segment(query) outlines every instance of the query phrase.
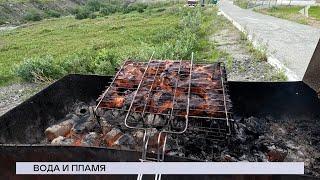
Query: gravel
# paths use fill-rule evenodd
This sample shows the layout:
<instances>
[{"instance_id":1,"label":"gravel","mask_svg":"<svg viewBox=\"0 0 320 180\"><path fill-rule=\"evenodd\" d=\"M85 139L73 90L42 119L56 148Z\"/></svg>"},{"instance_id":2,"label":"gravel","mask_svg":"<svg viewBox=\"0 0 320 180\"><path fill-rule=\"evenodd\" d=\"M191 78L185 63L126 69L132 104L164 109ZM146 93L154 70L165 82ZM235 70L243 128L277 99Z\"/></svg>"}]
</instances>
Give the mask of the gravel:
<instances>
[{"instance_id":1,"label":"gravel","mask_svg":"<svg viewBox=\"0 0 320 180\"><path fill-rule=\"evenodd\" d=\"M13 84L8 86L2 87L0 87L0 116L4 114L13 108L21 103L25 100L30 97L43 88L43 85L36 84L32 83L16 83L18 84Z\"/></svg>"},{"instance_id":2,"label":"gravel","mask_svg":"<svg viewBox=\"0 0 320 180\"><path fill-rule=\"evenodd\" d=\"M211 41L215 43L217 49L228 54L230 58L224 57L218 60L225 63L226 65L228 76L228 80L235 81L277 81L280 79L276 76L279 74L279 70L270 65L268 62L255 59L248 50L245 43L247 41L241 40L241 36L239 31L232 26L227 27L229 28L224 29L211 37Z\"/></svg>"}]
</instances>

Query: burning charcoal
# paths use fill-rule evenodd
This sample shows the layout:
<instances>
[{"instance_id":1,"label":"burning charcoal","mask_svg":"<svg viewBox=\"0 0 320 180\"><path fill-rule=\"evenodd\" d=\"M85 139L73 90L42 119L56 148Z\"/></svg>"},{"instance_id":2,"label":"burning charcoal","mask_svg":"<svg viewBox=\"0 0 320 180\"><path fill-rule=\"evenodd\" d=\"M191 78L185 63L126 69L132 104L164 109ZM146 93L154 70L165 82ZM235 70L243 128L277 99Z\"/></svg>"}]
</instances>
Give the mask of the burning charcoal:
<instances>
[{"instance_id":1,"label":"burning charcoal","mask_svg":"<svg viewBox=\"0 0 320 180\"><path fill-rule=\"evenodd\" d=\"M179 145L178 140L179 139L172 137L169 133L166 141L166 151L181 151L182 147L181 149L181 145Z\"/></svg>"},{"instance_id":2,"label":"burning charcoal","mask_svg":"<svg viewBox=\"0 0 320 180\"><path fill-rule=\"evenodd\" d=\"M225 151L221 152L221 159L222 161L231 162L237 162L238 160L234 157L233 157Z\"/></svg>"},{"instance_id":3,"label":"burning charcoal","mask_svg":"<svg viewBox=\"0 0 320 180\"><path fill-rule=\"evenodd\" d=\"M169 151L171 152L167 152L166 155L173 156L185 157L185 154L183 152L173 151Z\"/></svg>"},{"instance_id":4,"label":"burning charcoal","mask_svg":"<svg viewBox=\"0 0 320 180\"><path fill-rule=\"evenodd\" d=\"M62 136L60 136L52 140L51 144L54 145L72 145L74 143L73 139L66 138Z\"/></svg>"},{"instance_id":5,"label":"burning charcoal","mask_svg":"<svg viewBox=\"0 0 320 180\"><path fill-rule=\"evenodd\" d=\"M102 121L106 121L110 124L112 125L116 125L120 123L118 122L122 122L119 120L122 119L123 113L120 113L119 110L106 110L102 112L100 112L98 116L100 117L100 122Z\"/></svg>"},{"instance_id":6,"label":"burning charcoal","mask_svg":"<svg viewBox=\"0 0 320 180\"><path fill-rule=\"evenodd\" d=\"M148 146L155 147L159 146L158 145L158 139L159 140L159 144L161 146L163 145L165 136L165 133L162 133L160 139L160 141L159 138L160 133L157 132L157 133L151 136L149 140Z\"/></svg>"},{"instance_id":7,"label":"burning charcoal","mask_svg":"<svg viewBox=\"0 0 320 180\"><path fill-rule=\"evenodd\" d=\"M60 136L65 136L70 133L71 130L75 123L79 121L79 117L75 115L70 115L72 114L68 115L67 115L66 119L61 122L58 124L54 125L50 127L45 130L45 134L48 140L50 141Z\"/></svg>"},{"instance_id":8,"label":"burning charcoal","mask_svg":"<svg viewBox=\"0 0 320 180\"><path fill-rule=\"evenodd\" d=\"M86 105L82 105L78 107L77 107L75 111L75 114L79 116L81 116L85 115L89 113L89 107Z\"/></svg>"},{"instance_id":9,"label":"burning charcoal","mask_svg":"<svg viewBox=\"0 0 320 180\"><path fill-rule=\"evenodd\" d=\"M135 142L133 137L132 136L128 134L125 134L123 135L114 142L114 145L123 146L121 147L125 146L123 147L129 147L135 143L133 142Z\"/></svg>"},{"instance_id":10,"label":"burning charcoal","mask_svg":"<svg viewBox=\"0 0 320 180\"><path fill-rule=\"evenodd\" d=\"M114 117L118 117L121 116L121 112L118 110L114 110L113 109L112 114Z\"/></svg>"},{"instance_id":11,"label":"burning charcoal","mask_svg":"<svg viewBox=\"0 0 320 180\"><path fill-rule=\"evenodd\" d=\"M149 126L164 126L166 123L165 119L163 119L160 115L148 114L144 120L145 120L144 123Z\"/></svg>"},{"instance_id":12,"label":"burning charcoal","mask_svg":"<svg viewBox=\"0 0 320 180\"><path fill-rule=\"evenodd\" d=\"M66 138L62 136L58 136L58 137L52 140L51 144L58 145L60 145L61 141L62 141Z\"/></svg>"},{"instance_id":13,"label":"burning charcoal","mask_svg":"<svg viewBox=\"0 0 320 180\"><path fill-rule=\"evenodd\" d=\"M139 113L133 113L135 112L131 113L129 117L128 118L128 123L133 126L137 126L142 125L142 120L141 122L142 118L142 115ZM122 121L121 123L122 120L124 123L125 116L122 117L118 119L120 120L121 118L120 124L122 125ZM118 123L119 125L119 122Z\"/></svg>"},{"instance_id":14,"label":"burning charcoal","mask_svg":"<svg viewBox=\"0 0 320 180\"><path fill-rule=\"evenodd\" d=\"M241 123L238 123L234 126L236 126L235 131L236 133L235 134L237 139L240 140L243 144L246 140L247 136L245 133L245 129L246 127L245 125Z\"/></svg>"},{"instance_id":15,"label":"burning charcoal","mask_svg":"<svg viewBox=\"0 0 320 180\"><path fill-rule=\"evenodd\" d=\"M270 150L267 154L268 158L268 161L275 162L283 162L287 155L287 152L285 150L281 149L272 149L274 150Z\"/></svg>"},{"instance_id":16,"label":"burning charcoal","mask_svg":"<svg viewBox=\"0 0 320 180\"><path fill-rule=\"evenodd\" d=\"M102 129L102 133L105 134L106 134L112 130L113 126L105 120L101 120L103 121L100 121L100 124Z\"/></svg>"},{"instance_id":17,"label":"burning charcoal","mask_svg":"<svg viewBox=\"0 0 320 180\"><path fill-rule=\"evenodd\" d=\"M110 147L114 146L116 141L122 136L123 136L123 134L120 129L116 128L114 128L106 134L104 138L105 141L107 146Z\"/></svg>"},{"instance_id":18,"label":"burning charcoal","mask_svg":"<svg viewBox=\"0 0 320 180\"><path fill-rule=\"evenodd\" d=\"M245 122L247 133L255 135L261 134L264 130L262 126L261 127L261 123L258 123L259 119L254 117L250 117L244 120Z\"/></svg>"},{"instance_id":19,"label":"burning charcoal","mask_svg":"<svg viewBox=\"0 0 320 180\"><path fill-rule=\"evenodd\" d=\"M81 141L81 145L86 146L99 146L100 143L99 136L96 132L90 132L90 133L85 135L82 139Z\"/></svg>"},{"instance_id":20,"label":"burning charcoal","mask_svg":"<svg viewBox=\"0 0 320 180\"><path fill-rule=\"evenodd\" d=\"M184 129L186 126L186 124L185 119L181 120L182 119L173 119L172 124L173 128L179 129L180 130Z\"/></svg>"},{"instance_id":21,"label":"burning charcoal","mask_svg":"<svg viewBox=\"0 0 320 180\"><path fill-rule=\"evenodd\" d=\"M145 133L141 130L138 130L133 132L133 137L138 140L143 140L144 134Z\"/></svg>"},{"instance_id":22,"label":"burning charcoal","mask_svg":"<svg viewBox=\"0 0 320 180\"><path fill-rule=\"evenodd\" d=\"M72 130L74 133L81 134L85 132L88 132L92 130L97 126L97 122L92 120L90 121L85 120L87 119L83 119L81 120L75 124L72 128Z\"/></svg>"},{"instance_id":23,"label":"burning charcoal","mask_svg":"<svg viewBox=\"0 0 320 180\"><path fill-rule=\"evenodd\" d=\"M93 111L93 107L90 107L89 110L89 114L88 114L85 116L81 117L81 119L74 124L72 128L72 130L74 133L81 134L85 132L89 132L99 125L97 124L97 120L95 119Z\"/></svg>"},{"instance_id":24,"label":"burning charcoal","mask_svg":"<svg viewBox=\"0 0 320 180\"><path fill-rule=\"evenodd\" d=\"M144 135L144 131L140 130L137 130L132 132L132 136L136 144L136 147L134 149L138 150L142 150L141 149L143 142Z\"/></svg>"}]
</instances>

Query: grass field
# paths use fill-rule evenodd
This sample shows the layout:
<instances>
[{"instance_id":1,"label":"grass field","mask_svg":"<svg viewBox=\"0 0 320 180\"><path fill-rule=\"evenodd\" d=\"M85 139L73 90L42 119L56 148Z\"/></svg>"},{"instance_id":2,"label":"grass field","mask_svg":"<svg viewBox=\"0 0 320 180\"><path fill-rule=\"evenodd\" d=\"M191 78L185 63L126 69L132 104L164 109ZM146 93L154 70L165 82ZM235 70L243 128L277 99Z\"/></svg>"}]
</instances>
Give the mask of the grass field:
<instances>
[{"instance_id":1,"label":"grass field","mask_svg":"<svg viewBox=\"0 0 320 180\"><path fill-rule=\"evenodd\" d=\"M317 27L320 23L316 21L320 21L320 7L318 6L314 6L309 9L309 15L310 17L308 18L298 12L304 7L300 6L277 6L279 7L274 7L267 9L255 9L255 11L265 14L281 18L300 23L300 24L313 25Z\"/></svg>"},{"instance_id":2,"label":"grass field","mask_svg":"<svg viewBox=\"0 0 320 180\"><path fill-rule=\"evenodd\" d=\"M171 7L151 9L143 13L133 12L127 14L117 13L113 15L92 19L77 20L72 17L65 17L56 19L46 20L30 24L25 27L0 34L0 85L8 84L19 80L14 70L17 65L21 63L34 63L34 59L40 59L48 56L58 65L64 67L67 61L74 65L74 57L83 56L82 61L75 61L82 63L90 62L90 66L96 63L101 63L107 66L109 65L99 61L101 60L116 59L116 65L121 64L121 61L127 58L132 58L146 60L155 51L155 58L189 58L191 52L195 52L197 58L201 58L214 60L220 56L220 52L216 51L213 47L209 47L208 41L206 36L219 27L213 27L213 22L219 18L215 14L216 10L211 8L205 10L187 9L179 6L177 7ZM84 69L86 70L79 70L59 72L59 77L63 75L71 72L107 74L113 71L99 71ZM195 24L192 26L198 28L193 32L188 23ZM98 58L102 54L107 56L103 58ZM27 64L26 68L33 68ZM197 17L198 13L202 14Z\"/></svg>"},{"instance_id":3,"label":"grass field","mask_svg":"<svg viewBox=\"0 0 320 180\"><path fill-rule=\"evenodd\" d=\"M309 15L314 18L320 21L320 6L312 6L314 7L310 7L309 11Z\"/></svg>"}]
</instances>

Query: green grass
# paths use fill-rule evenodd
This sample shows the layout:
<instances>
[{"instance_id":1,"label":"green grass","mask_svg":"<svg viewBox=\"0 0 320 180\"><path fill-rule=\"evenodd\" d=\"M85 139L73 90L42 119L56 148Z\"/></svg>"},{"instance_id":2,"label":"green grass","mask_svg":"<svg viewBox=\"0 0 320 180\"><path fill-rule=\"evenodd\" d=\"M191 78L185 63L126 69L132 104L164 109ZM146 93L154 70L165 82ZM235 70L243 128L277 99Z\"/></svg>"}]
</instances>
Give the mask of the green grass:
<instances>
[{"instance_id":1,"label":"green grass","mask_svg":"<svg viewBox=\"0 0 320 180\"><path fill-rule=\"evenodd\" d=\"M24 2L22 3L29 2L34 2L32 1L39 2L45 2L56 1L54 0L0 0L0 3L17 3Z\"/></svg>"},{"instance_id":2,"label":"green grass","mask_svg":"<svg viewBox=\"0 0 320 180\"><path fill-rule=\"evenodd\" d=\"M267 9L255 9L256 11L265 13L269 15L274 16L281 18L288 19L292 16L300 13L298 12L304 7L300 6L277 6L279 7L274 7Z\"/></svg>"},{"instance_id":3,"label":"green grass","mask_svg":"<svg viewBox=\"0 0 320 180\"><path fill-rule=\"evenodd\" d=\"M302 6L276 6L278 7L274 7L266 9L253 9L256 11L265 14L292 21L302 24L305 24L312 25L313 23L310 18L308 18L298 12L304 7ZM320 11L319 7L311 7L309 11L310 16L317 16L317 14L320 18Z\"/></svg>"},{"instance_id":4,"label":"green grass","mask_svg":"<svg viewBox=\"0 0 320 180\"><path fill-rule=\"evenodd\" d=\"M302 6L281 6L277 7L273 7L268 11L271 12L276 13L280 13L286 15L291 14L295 14L299 12L299 10L300 10L304 7Z\"/></svg>"},{"instance_id":5,"label":"green grass","mask_svg":"<svg viewBox=\"0 0 320 180\"><path fill-rule=\"evenodd\" d=\"M249 4L249 1L247 0L235 0L233 1L235 5L239 6L240 8L247 9Z\"/></svg>"},{"instance_id":6,"label":"green grass","mask_svg":"<svg viewBox=\"0 0 320 180\"><path fill-rule=\"evenodd\" d=\"M259 47L261 48L254 47L253 43L252 42L248 40L246 33L240 33L240 39L242 44L246 47L247 51L251 54L254 59L254 60L259 61L267 61L267 55L266 48L264 47Z\"/></svg>"},{"instance_id":7,"label":"green grass","mask_svg":"<svg viewBox=\"0 0 320 180\"><path fill-rule=\"evenodd\" d=\"M92 19L77 20L73 17L66 17L55 19L45 20L31 24L28 26L0 34L0 85L8 84L19 80L14 72L15 67L27 58L37 58L46 56L50 56L57 62L63 62L71 56L81 56L81 54L94 54L85 61L91 61L96 58L96 54L106 50L114 53L118 56L117 64L121 64L121 61L130 58L147 60L154 50L157 58L187 58L193 50L198 58L210 58L209 56L213 54L217 54L216 50L205 48L208 43L206 36L211 33L210 29L215 29L212 24L217 10L207 9L199 19L193 18L192 11L197 11L197 9L178 7L168 7L164 10L151 9L143 13L133 12L126 14L117 13L109 16ZM191 27L199 27L194 32L188 28L188 25L182 25L183 18L192 18L186 22L199 23ZM95 72L86 72L89 73L97 73Z\"/></svg>"},{"instance_id":8,"label":"green grass","mask_svg":"<svg viewBox=\"0 0 320 180\"><path fill-rule=\"evenodd\" d=\"M288 81L288 77L286 75L284 70L279 69L278 71L277 69L277 72L271 76L271 80L274 81L282 82L287 81Z\"/></svg>"},{"instance_id":9,"label":"green grass","mask_svg":"<svg viewBox=\"0 0 320 180\"><path fill-rule=\"evenodd\" d=\"M309 12L309 16L310 16L320 21L320 6L312 6L314 7L310 7Z\"/></svg>"}]
</instances>

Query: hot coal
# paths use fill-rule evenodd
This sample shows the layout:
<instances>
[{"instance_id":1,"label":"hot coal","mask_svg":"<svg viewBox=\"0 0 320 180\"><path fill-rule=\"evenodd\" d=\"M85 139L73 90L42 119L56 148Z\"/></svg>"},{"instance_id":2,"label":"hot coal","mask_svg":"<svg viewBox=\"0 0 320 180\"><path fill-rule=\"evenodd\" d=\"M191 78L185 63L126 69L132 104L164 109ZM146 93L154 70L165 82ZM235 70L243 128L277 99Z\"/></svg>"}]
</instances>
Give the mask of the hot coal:
<instances>
[{"instance_id":1,"label":"hot coal","mask_svg":"<svg viewBox=\"0 0 320 180\"><path fill-rule=\"evenodd\" d=\"M235 117L235 133L226 141L213 141L210 137L210 133L206 133L194 132L192 127L185 133L180 135L168 134L165 151L165 155L171 155L195 159L201 161L234 162L242 161L259 162L305 162L305 173L311 175L316 176L320 176L320 147L318 140L319 131L317 128L320 124L314 125L314 122L289 119L285 117L278 119L267 117L260 118L254 117L245 118L241 117ZM123 123L126 113L118 110L98 110L99 120L94 115L92 109L95 106L89 106L82 103L76 103L72 111L55 125L50 126L46 131L46 142L56 145L71 146L88 146L93 147L98 146L119 149L142 151L142 147L144 132L139 130L128 129ZM148 152L157 153L158 147L158 140L159 130L156 128L150 128L147 135L150 137L148 145ZM158 123L161 123L166 117L158 115L148 114L144 119L146 124L154 126ZM170 121L177 129L185 127L184 121ZM131 113L130 118L141 123L142 116L138 113ZM53 127L61 127L60 131L52 136L48 131L53 129ZM206 122L206 126L214 127L219 121ZM199 123L199 120L195 121L191 120L189 126ZM164 137L160 137L160 144L162 147ZM60 126L66 124L66 126Z\"/></svg>"}]
</instances>

